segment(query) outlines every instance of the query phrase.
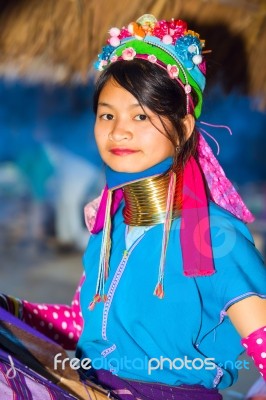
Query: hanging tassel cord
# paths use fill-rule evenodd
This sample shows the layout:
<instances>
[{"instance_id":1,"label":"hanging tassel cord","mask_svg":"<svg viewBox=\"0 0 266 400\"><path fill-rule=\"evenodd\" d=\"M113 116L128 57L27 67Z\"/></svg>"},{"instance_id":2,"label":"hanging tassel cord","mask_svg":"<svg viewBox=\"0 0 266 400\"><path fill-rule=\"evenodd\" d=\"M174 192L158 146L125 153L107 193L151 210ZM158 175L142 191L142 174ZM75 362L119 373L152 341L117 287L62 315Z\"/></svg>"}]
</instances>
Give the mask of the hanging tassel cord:
<instances>
[{"instance_id":1,"label":"hanging tassel cord","mask_svg":"<svg viewBox=\"0 0 266 400\"><path fill-rule=\"evenodd\" d=\"M200 124L214 128L217 128L226 129L232 137L232 131L229 126L223 125L213 124L202 121L199 121ZM215 143L217 147L217 153L215 154L219 155L220 151L220 147L218 141L208 132L204 129L200 127L198 127L198 131L199 129L200 133L203 133L210 137Z\"/></svg>"},{"instance_id":2,"label":"hanging tassel cord","mask_svg":"<svg viewBox=\"0 0 266 400\"><path fill-rule=\"evenodd\" d=\"M89 305L89 310L93 310L96 304L102 301L104 302L108 299L105 293L104 294L105 288L105 281L107 280L109 273L109 263L111 247L111 213L112 195L112 191L108 189L106 208L102 239L101 245L101 249L99 265L99 269L95 293L93 299Z\"/></svg>"},{"instance_id":3,"label":"hanging tassel cord","mask_svg":"<svg viewBox=\"0 0 266 400\"><path fill-rule=\"evenodd\" d=\"M167 198L166 211L166 216L163 230L162 247L161 255L160 260L159 271L157 284L154 291L154 295L161 299L164 297L164 275L165 261L167 248L172 220L173 208L173 204L175 195L176 181L176 173L172 170L171 173Z\"/></svg>"}]
</instances>

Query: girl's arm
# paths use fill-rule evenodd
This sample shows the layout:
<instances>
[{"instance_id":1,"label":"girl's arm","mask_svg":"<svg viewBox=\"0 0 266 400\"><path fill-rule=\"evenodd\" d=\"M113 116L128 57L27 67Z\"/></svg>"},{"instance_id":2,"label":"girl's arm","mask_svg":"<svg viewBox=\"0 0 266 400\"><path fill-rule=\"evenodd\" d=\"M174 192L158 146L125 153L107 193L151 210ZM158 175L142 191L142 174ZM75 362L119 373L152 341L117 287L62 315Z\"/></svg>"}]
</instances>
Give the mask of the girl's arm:
<instances>
[{"instance_id":1,"label":"girl's arm","mask_svg":"<svg viewBox=\"0 0 266 400\"><path fill-rule=\"evenodd\" d=\"M73 299L71 305L31 303L25 300L21 300L10 296L0 295L0 305L19 318L34 328L43 333L50 338L64 347L69 350L74 350L81 333L83 326L83 320L80 307L80 289L86 276L83 274L76 291Z\"/></svg>"},{"instance_id":2,"label":"girl's arm","mask_svg":"<svg viewBox=\"0 0 266 400\"><path fill-rule=\"evenodd\" d=\"M263 299L257 296L251 296L240 301L228 308L227 313L231 321L243 338L241 342L245 348L248 355L252 357L254 363L265 380L266 380L266 299Z\"/></svg>"},{"instance_id":3,"label":"girl's arm","mask_svg":"<svg viewBox=\"0 0 266 400\"><path fill-rule=\"evenodd\" d=\"M250 296L234 304L228 308L227 313L230 319L237 330L242 337L245 337L256 330L266 325L266 299L261 298L257 296Z\"/></svg>"}]
</instances>

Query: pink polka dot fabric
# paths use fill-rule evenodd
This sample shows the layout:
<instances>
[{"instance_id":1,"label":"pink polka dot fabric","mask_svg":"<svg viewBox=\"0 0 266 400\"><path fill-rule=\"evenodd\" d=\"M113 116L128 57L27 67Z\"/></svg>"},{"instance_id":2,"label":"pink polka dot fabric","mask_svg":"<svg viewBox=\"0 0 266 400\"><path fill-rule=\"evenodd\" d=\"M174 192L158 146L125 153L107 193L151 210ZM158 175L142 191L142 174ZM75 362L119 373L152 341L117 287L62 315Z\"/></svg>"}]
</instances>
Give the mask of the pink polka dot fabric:
<instances>
[{"instance_id":1,"label":"pink polka dot fabric","mask_svg":"<svg viewBox=\"0 0 266 400\"><path fill-rule=\"evenodd\" d=\"M75 350L76 344L81 334L83 327L83 320L80 305L80 290L86 276L83 274L70 306L61 304L56 305L54 304L47 304L31 303L25 300L22 301L23 308L22 315L22 320L31 326L44 334L68 350Z\"/></svg>"},{"instance_id":2,"label":"pink polka dot fabric","mask_svg":"<svg viewBox=\"0 0 266 400\"><path fill-rule=\"evenodd\" d=\"M260 373L266 382L266 326L263 327L253 332L248 336L247 337L242 339L241 342L242 344L245 348L247 353L253 360Z\"/></svg>"}]
</instances>

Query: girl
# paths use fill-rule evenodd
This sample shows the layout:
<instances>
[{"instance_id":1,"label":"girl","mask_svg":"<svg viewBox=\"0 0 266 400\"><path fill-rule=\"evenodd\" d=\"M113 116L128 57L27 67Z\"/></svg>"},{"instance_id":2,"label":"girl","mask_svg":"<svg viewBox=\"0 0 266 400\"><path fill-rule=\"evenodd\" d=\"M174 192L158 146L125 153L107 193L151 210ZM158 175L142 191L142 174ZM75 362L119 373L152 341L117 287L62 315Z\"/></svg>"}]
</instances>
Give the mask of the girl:
<instances>
[{"instance_id":1,"label":"girl","mask_svg":"<svg viewBox=\"0 0 266 400\"><path fill-rule=\"evenodd\" d=\"M205 79L204 41L181 20L157 21L152 15L145 15L124 29L112 28L106 45L103 49L96 66L102 72L96 85L94 107L96 115L95 136L99 151L105 165L107 183L100 200L85 207L85 217L91 236L84 258L85 272L73 303L73 307L38 305L13 300L3 295L3 304L10 309L16 304L22 318L27 322L35 320L42 321L42 329L49 335L69 346L78 339L77 356L82 360L90 358L92 362L89 370L83 372L121 399L222 399L218 391L235 383L239 366L236 360L245 347L261 373L266 374L266 271L246 224L254 219L227 178L208 145L195 127L195 121L200 117Z\"/></svg>"}]
</instances>

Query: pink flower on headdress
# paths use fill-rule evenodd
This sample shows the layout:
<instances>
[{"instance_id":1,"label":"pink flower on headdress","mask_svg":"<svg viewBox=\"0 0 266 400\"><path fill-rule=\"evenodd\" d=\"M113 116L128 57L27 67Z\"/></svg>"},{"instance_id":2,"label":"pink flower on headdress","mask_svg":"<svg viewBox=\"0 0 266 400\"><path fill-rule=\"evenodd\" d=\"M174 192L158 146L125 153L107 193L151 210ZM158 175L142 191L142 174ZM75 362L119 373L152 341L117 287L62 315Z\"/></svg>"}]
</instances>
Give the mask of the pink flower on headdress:
<instances>
[{"instance_id":1,"label":"pink flower on headdress","mask_svg":"<svg viewBox=\"0 0 266 400\"><path fill-rule=\"evenodd\" d=\"M99 71L103 71L104 67L108 64L107 60L101 60L99 64L98 69Z\"/></svg>"},{"instance_id":2,"label":"pink flower on headdress","mask_svg":"<svg viewBox=\"0 0 266 400\"><path fill-rule=\"evenodd\" d=\"M149 55L147 59L149 60L147 61L150 61L152 63L156 63L157 61L157 57L154 55Z\"/></svg>"},{"instance_id":3,"label":"pink flower on headdress","mask_svg":"<svg viewBox=\"0 0 266 400\"><path fill-rule=\"evenodd\" d=\"M179 73L179 68L175 65L168 64L167 66L167 70L168 74L169 75L171 79L173 79L177 77L178 77Z\"/></svg>"},{"instance_id":4,"label":"pink flower on headdress","mask_svg":"<svg viewBox=\"0 0 266 400\"><path fill-rule=\"evenodd\" d=\"M110 38L109 37L108 42L111 46L115 47L119 46L120 42L120 40L119 36L121 32L119 28L114 27L109 30Z\"/></svg>"},{"instance_id":5,"label":"pink flower on headdress","mask_svg":"<svg viewBox=\"0 0 266 400\"><path fill-rule=\"evenodd\" d=\"M133 60L136 55L136 50L135 52L134 48L130 47L123 50L122 54L122 58L125 60Z\"/></svg>"},{"instance_id":6,"label":"pink flower on headdress","mask_svg":"<svg viewBox=\"0 0 266 400\"><path fill-rule=\"evenodd\" d=\"M112 63L117 61L118 57L119 56L115 55L110 58L110 62Z\"/></svg>"},{"instance_id":7,"label":"pink flower on headdress","mask_svg":"<svg viewBox=\"0 0 266 400\"><path fill-rule=\"evenodd\" d=\"M191 93L192 89L190 85L188 84L187 83L184 87L184 90L186 94L187 94Z\"/></svg>"},{"instance_id":8,"label":"pink flower on headdress","mask_svg":"<svg viewBox=\"0 0 266 400\"><path fill-rule=\"evenodd\" d=\"M173 39L171 35L167 34L168 35L164 35L162 39L162 42L167 45L171 44L173 43Z\"/></svg>"},{"instance_id":9,"label":"pink flower on headdress","mask_svg":"<svg viewBox=\"0 0 266 400\"><path fill-rule=\"evenodd\" d=\"M119 28L114 27L110 29L109 32L110 36L113 37L117 37L119 36L121 31L120 30Z\"/></svg>"},{"instance_id":10,"label":"pink flower on headdress","mask_svg":"<svg viewBox=\"0 0 266 400\"><path fill-rule=\"evenodd\" d=\"M110 45L114 47L118 47L120 43L120 41L119 37L115 36L112 36L109 40Z\"/></svg>"}]
</instances>

